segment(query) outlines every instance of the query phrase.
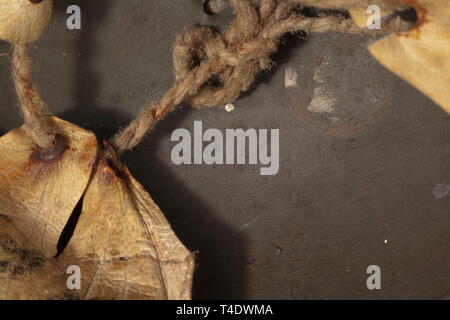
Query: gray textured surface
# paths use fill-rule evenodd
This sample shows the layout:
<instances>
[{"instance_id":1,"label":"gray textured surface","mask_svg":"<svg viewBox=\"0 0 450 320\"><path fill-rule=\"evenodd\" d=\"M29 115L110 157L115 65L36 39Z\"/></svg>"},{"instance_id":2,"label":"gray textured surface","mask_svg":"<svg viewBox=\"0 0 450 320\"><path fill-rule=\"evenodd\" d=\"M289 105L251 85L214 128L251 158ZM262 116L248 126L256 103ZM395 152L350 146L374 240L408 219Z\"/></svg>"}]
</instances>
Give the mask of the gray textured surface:
<instances>
[{"instance_id":1,"label":"gray textured surface","mask_svg":"<svg viewBox=\"0 0 450 320\"><path fill-rule=\"evenodd\" d=\"M195 276L194 298L303 299L366 298L441 298L450 291L450 196L436 198L433 192L438 184L450 184L450 118L428 99L375 63L363 48L367 40L351 36L329 34L314 37L307 42L290 36L281 51L275 57L277 68L260 79L254 89L236 103L236 111L228 113L221 109L197 110L181 109L167 117L140 146L123 159L165 212L177 233L190 249L199 251L199 267ZM104 139L132 119L144 103L159 98L172 82L171 48L175 35L186 27L202 24L224 25L228 15L208 16L203 13L200 0L181 1L173 0L149 1L142 0L78 1L59 0L53 21L42 39L33 45L36 81L52 111L58 116L92 130ZM193 128L193 120L202 120L205 128L280 128L280 172L275 177L261 177L258 166L174 166L170 159L171 148L170 133L177 128ZM22 122L15 109L15 97L8 72L8 59L3 56L0 60L1 111L0 130L2 135ZM333 114L314 115L308 120L301 116L317 85L322 87L335 98ZM331 123L362 121L382 108L362 131L346 138L326 135ZM76 32L65 29L66 6L76 3L82 7L83 29ZM382 291L369 291L366 287L366 268L373 263L382 268ZM287 66L298 71L298 88L284 89L284 71ZM313 77L318 68L326 74L319 84ZM0 41L0 53L8 52L8 45Z\"/></svg>"}]
</instances>

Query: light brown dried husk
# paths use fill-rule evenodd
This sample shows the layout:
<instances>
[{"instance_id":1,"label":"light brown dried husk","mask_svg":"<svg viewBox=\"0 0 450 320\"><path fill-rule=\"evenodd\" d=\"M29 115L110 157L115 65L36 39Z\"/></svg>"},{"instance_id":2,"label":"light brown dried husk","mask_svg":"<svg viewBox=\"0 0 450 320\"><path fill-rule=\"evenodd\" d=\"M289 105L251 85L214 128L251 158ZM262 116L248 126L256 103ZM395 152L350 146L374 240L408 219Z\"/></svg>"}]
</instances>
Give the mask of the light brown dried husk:
<instances>
[{"instance_id":1,"label":"light brown dried husk","mask_svg":"<svg viewBox=\"0 0 450 320\"><path fill-rule=\"evenodd\" d=\"M82 288L79 297L86 299L190 299L194 261L193 254L186 249L176 236L165 217L146 191L131 175L128 169L120 164L114 169L108 165L104 158L100 158L93 177L84 197L82 213L73 236L60 260L66 265L80 265L82 272Z\"/></svg>"},{"instance_id":2,"label":"light brown dried husk","mask_svg":"<svg viewBox=\"0 0 450 320\"><path fill-rule=\"evenodd\" d=\"M107 159L102 148L93 152L96 161L89 161L92 174L81 193L72 193L75 180L84 179L75 161L73 167L66 165L73 162L70 155L82 145L87 147L95 137L90 133L54 117L54 121L70 138L76 133L90 140L88 144L82 138L72 142L55 165L39 171L39 163L30 169L26 161L31 155L30 142L22 129L17 129L0 138L0 152L12 152L5 161L0 153L0 163L6 163L10 166L0 166L0 175L9 183L0 190L0 212L0 299L190 299L194 266L194 256L178 239L161 211L141 185L132 177L128 169L116 160ZM63 203L54 204L46 192L50 192L55 197L65 198L61 195L72 194L76 201L71 201L71 213L82 196L81 213L73 235L63 253L56 258L44 254L43 249L56 248L59 233L47 233L38 240L29 237L30 224L52 230L61 230L52 226L55 219L60 221L62 216L55 217L54 213ZM81 290L71 290L67 288L67 268L72 265L80 266L81 272ZM28 199L10 195L22 192L27 179L38 187L28 189ZM81 153L77 158L82 164L87 155ZM34 172L44 172L36 182ZM12 158L18 158L17 165L12 165ZM18 174L19 168L23 168L23 174ZM60 180L72 182L65 185ZM47 186L42 190L40 184ZM64 215L66 223L69 217ZM53 189L56 184L58 192ZM40 240L47 245L42 246Z\"/></svg>"},{"instance_id":3,"label":"light brown dried husk","mask_svg":"<svg viewBox=\"0 0 450 320\"><path fill-rule=\"evenodd\" d=\"M39 3L33 3L29 0L0 0L0 39L2 39L17 44L22 44L37 41L47 26L52 16L52 12L53 0L44 0Z\"/></svg>"},{"instance_id":4,"label":"light brown dried husk","mask_svg":"<svg viewBox=\"0 0 450 320\"><path fill-rule=\"evenodd\" d=\"M439 105L450 114L450 61L448 57L450 56L450 2L447 0L417 0L417 3L426 10L425 17L425 21L418 28L413 30L406 34L392 34L376 42L369 47L369 51L381 64L418 89Z\"/></svg>"},{"instance_id":5,"label":"light brown dried husk","mask_svg":"<svg viewBox=\"0 0 450 320\"><path fill-rule=\"evenodd\" d=\"M69 123L52 117L50 122L58 132L66 138L68 146L61 156L49 162L38 161L34 156L37 146L28 134L25 125L0 137L0 213L8 216L16 227L23 235L31 243L47 258L57 255L56 244L74 208L83 194L89 181L97 153L97 141L95 136L91 133Z\"/></svg>"},{"instance_id":6,"label":"light brown dried husk","mask_svg":"<svg viewBox=\"0 0 450 320\"><path fill-rule=\"evenodd\" d=\"M28 241L17 230L7 216L0 215L0 300L23 300L76 299L77 297L67 288L66 281L66 270L59 265L55 259L47 259Z\"/></svg>"}]
</instances>

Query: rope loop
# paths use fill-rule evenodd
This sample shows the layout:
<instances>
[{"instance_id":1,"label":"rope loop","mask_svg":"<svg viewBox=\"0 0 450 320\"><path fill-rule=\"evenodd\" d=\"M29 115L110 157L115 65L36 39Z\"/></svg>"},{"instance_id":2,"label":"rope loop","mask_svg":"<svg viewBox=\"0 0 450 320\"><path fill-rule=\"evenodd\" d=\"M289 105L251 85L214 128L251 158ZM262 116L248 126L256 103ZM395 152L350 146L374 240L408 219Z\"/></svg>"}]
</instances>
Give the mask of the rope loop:
<instances>
[{"instance_id":1,"label":"rope loop","mask_svg":"<svg viewBox=\"0 0 450 320\"><path fill-rule=\"evenodd\" d=\"M175 43L173 53L173 62L175 75L177 81L184 78L194 68L204 61L219 57L225 66L222 71L210 77L192 94L186 96L184 101L193 107L198 108L217 106L236 100L242 92L248 90L258 74L265 68L269 67L268 63L261 64L259 60L264 61L268 58L271 50L265 50L266 46L262 46L255 41L242 44L227 43L224 35L216 33L209 28L196 28L185 32L177 37ZM259 50L259 54L254 54Z\"/></svg>"},{"instance_id":2,"label":"rope loop","mask_svg":"<svg viewBox=\"0 0 450 320\"><path fill-rule=\"evenodd\" d=\"M249 0L230 0L236 16L227 29L223 34L218 33L209 28L203 27L191 29L177 36L173 51L173 62L174 70L177 81L187 76L190 71L202 62L215 58L219 58L225 66L220 73L212 75L192 94L185 97L184 101L193 107L200 108L224 105L237 99L241 93L248 90L260 72L273 66L269 56L277 49L279 34L275 33L265 38L262 32L266 26L271 26L274 21L278 21L286 16L292 6L287 4L278 4L272 0L261 1L260 7L256 6Z\"/></svg>"}]
</instances>

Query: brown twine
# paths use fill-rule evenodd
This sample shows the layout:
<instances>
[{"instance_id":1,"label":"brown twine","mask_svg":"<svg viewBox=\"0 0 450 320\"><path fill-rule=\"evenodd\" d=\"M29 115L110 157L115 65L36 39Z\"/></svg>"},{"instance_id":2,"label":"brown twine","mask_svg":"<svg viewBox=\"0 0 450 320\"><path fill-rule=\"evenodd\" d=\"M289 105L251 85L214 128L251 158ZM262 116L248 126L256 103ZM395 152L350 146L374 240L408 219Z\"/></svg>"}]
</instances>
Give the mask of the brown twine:
<instances>
[{"instance_id":1,"label":"brown twine","mask_svg":"<svg viewBox=\"0 0 450 320\"><path fill-rule=\"evenodd\" d=\"M237 99L242 92L247 91L259 73L270 68L273 64L269 57L278 48L281 38L284 34L299 31L310 33L327 32L331 31L336 32L361 33L368 31L356 26L351 19L333 16L313 18L306 17L293 11L293 7L297 4L282 0L261 0L258 7L250 0L230 0L236 16L227 29L223 34L219 34L207 28L197 28L189 30L177 36L173 51L173 63L176 79L175 84L170 88L159 102L153 102L143 108L136 118L123 130L119 132L112 138L111 143L119 154L134 147L139 144L152 127L166 114L179 104L185 102L196 108L207 107L222 105ZM377 31L369 30L372 35L381 32L385 33L393 30L398 31L412 27L403 22L397 16L385 22L383 30ZM213 76L220 85L213 86L209 83ZM202 61L199 65L193 65L196 60ZM309 2L313 3L323 2L314 0Z\"/></svg>"},{"instance_id":2,"label":"brown twine","mask_svg":"<svg viewBox=\"0 0 450 320\"><path fill-rule=\"evenodd\" d=\"M257 6L253 0L229 0L236 16L224 33L220 34L208 28L194 28L177 36L173 51L173 64L176 78L175 83L165 94L159 102L153 102L144 107L130 124L111 139L111 144L119 154L131 149L140 143L156 122L182 102L198 108L222 105L237 99L241 93L248 90L260 72L270 69L273 64L270 57L277 49L284 34L302 31L309 33L332 32L362 33L369 31L356 26L351 19L342 16L306 17L293 10L299 3L317 5L323 4L352 5L357 0L340 0L336 1L322 0L260 0ZM20 109L30 134L41 148L51 148L55 140L55 134L51 129L47 109L37 89L30 84L31 68L27 45L15 45L12 63L12 71L19 100ZM393 15L389 20L385 21L382 31L369 30L371 35L381 32L399 31L412 27ZM375 0L382 3L387 0Z\"/></svg>"},{"instance_id":3,"label":"brown twine","mask_svg":"<svg viewBox=\"0 0 450 320\"><path fill-rule=\"evenodd\" d=\"M13 46L12 69L12 74L15 84L16 91L18 96L20 110L25 122L25 127L27 131L31 136L38 146L44 149L53 147L55 137L55 133L50 129L51 127L49 121L47 108L38 91L30 82L31 72L31 62L28 51L27 45L19 44Z\"/></svg>"}]
</instances>

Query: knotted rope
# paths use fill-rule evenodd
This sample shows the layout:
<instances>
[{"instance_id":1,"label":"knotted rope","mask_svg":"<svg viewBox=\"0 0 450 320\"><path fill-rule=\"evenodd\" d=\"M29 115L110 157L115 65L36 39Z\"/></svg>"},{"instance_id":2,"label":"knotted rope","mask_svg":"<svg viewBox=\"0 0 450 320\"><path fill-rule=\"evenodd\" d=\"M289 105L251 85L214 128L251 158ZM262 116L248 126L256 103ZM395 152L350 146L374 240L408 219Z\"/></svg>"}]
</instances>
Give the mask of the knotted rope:
<instances>
[{"instance_id":1,"label":"knotted rope","mask_svg":"<svg viewBox=\"0 0 450 320\"><path fill-rule=\"evenodd\" d=\"M241 93L248 90L259 73L272 67L270 56L278 49L283 34L301 31L308 33L331 32L361 33L369 31L357 27L351 19L345 16L332 16L307 17L296 12L297 2L307 2L311 0L260 0L258 6L251 0L229 0L236 16L224 33L220 34L208 28L194 28L177 36L173 50L173 64L176 78L173 86L165 93L160 101L150 103L141 110L136 118L128 126L113 137L110 142L118 154L131 149L138 145L159 120L183 101L197 108L223 105L237 99ZM50 148L53 144L56 136L48 122L47 109L38 92L30 83L31 68L26 46L17 44L14 48L13 65L13 74L19 99L21 111L27 127L38 145L42 148ZM393 16L393 18L385 22L382 32L397 31L412 27L400 20L398 16ZM369 30L372 35L378 31Z\"/></svg>"},{"instance_id":2,"label":"knotted rope","mask_svg":"<svg viewBox=\"0 0 450 320\"><path fill-rule=\"evenodd\" d=\"M206 107L222 105L235 100L244 91L248 90L258 74L262 71L270 68L272 64L269 56L277 50L282 35L286 33L301 30L308 32L324 32L332 30L337 31L358 32L359 28L349 19L342 19L335 17L330 17L318 19L305 17L293 12L293 5L285 1L267 0L261 0L259 8L249 0L230 0L236 16L227 29L222 35L207 28L195 28L178 35L175 42L173 52L173 63L176 79L174 86L170 88L159 102L153 102L143 108L135 120L131 122L129 126L114 136L111 142L119 154L136 146L157 121L179 104L185 102L194 107ZM220 85L216 86L207 83L215 76ZM198 66L194 65L195 60L200 60Z\"/></svg>"},{"instance_id":3,"label":"knotted rope","mask_svg":"<svg viewBox=\"0 0 450 320\"><path fill-rule=\"evenodd\" d=\"M166 93L159 102L152 102L141 110L136 119L131 122L128 127L118 133L112 138L111 143L119 154L136 146L156 123L160 119L177 105L183 102L197 108L223 105L237 99L241 93L248 90L259 73L270 68L272 64L270 57L277 49L284 34L302 31L307 33L332 32L362 33L368 31L357 27L350 18L336 16L318 17L310 18L295 12L296 3L284 0L261 0L258 7L252 0L230 0L236 16L227 29L223 34L217 33L208 28L195 28L178 35L175 42L173 52L173 63L176 79L175 83ZM372 35L380 32L399 31L409 27L397 17L385 21L383 31L374 31L370 30ZM211 85L214 76L219 85ZM196 66L194 61L201 61Z\"/></svg>"}]
</instances>

